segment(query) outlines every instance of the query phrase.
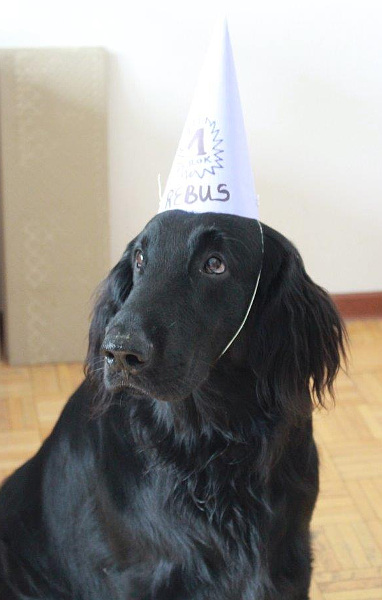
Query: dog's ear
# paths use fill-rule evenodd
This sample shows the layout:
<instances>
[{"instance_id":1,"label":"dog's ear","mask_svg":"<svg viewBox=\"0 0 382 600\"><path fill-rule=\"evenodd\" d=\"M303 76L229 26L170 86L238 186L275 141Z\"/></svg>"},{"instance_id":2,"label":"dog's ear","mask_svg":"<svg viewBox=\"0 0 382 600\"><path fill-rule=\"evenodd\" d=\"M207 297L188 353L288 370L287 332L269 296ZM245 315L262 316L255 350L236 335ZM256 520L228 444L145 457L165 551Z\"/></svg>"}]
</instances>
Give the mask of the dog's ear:
<instances>
[{"instance_id":1,"label":"dog's ear","mask_svg":"<svg viewBox=\"0 0 382 600\"><path fill-rule=\"evenodd\" d=\"M333 385L335 377L340 367L341 359L345 360L346 330L334 304L326 291L314 283L306 272L300 255L291 243L271 230L271 234L266 235L264 262L258 301L253 320L252 341L250 345L251 363L257 377L259 398L263 399L266 406L271 409L281 410L296 418L303 417L312 410L312 402L323 405L325 390L333 397Z\"/></svg>"},{"instance_id":2,"label":"dog's ear","mask_svg":"<svg viewBox=\"0 0 382 600\"><path fill-rule=\"evenodd\" d=\"M111 271L107 277L100 285L96 293L96 299L91 322L89 334L89 344L85 367L86 374L92 377L101 372L101 367L103 363L103 359L100 355L100 351L107 325L113 317L119 310L129 294L133 284L132 252L135 242L135 238L129 244L121 259Z\"/></svg>"}]
</instances>

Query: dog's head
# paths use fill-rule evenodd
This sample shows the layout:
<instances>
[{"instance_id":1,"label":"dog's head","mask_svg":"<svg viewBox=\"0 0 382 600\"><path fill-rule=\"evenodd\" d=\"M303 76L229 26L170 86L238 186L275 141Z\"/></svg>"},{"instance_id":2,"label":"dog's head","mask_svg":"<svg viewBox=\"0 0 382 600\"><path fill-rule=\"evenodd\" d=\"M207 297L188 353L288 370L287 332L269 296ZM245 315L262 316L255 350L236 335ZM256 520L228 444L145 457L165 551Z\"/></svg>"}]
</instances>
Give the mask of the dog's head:
<instances>
[{"instance_id":1,"label":"dog's head","mask_svg":"<svg viewBox=\"0 0 382 600\"><path fill-rule=\"evenodd\" d=\"M264 226L264 255L262 251L261 231L257 222L246 218L214 213L192 214L181 211L169 211L156 216L128 246L122 257L103 284L97 301L91 326L88 365L89 375L101 376L103 386L111 392L129 388L161 400L180 401L205 384L212 372L234 368L252 372L259 395L265 398L282 396L286 400L306 394L310 384L320 401L325 387L331 387L340 363L344 332L342 323L328 295L307 276L300 256L292 244L274 230ZM224 356L219 358L223 350L242 323L250 302L259 272L262 267L261 279L255 301L243 330Z\"/></svg>"}]
</instances>

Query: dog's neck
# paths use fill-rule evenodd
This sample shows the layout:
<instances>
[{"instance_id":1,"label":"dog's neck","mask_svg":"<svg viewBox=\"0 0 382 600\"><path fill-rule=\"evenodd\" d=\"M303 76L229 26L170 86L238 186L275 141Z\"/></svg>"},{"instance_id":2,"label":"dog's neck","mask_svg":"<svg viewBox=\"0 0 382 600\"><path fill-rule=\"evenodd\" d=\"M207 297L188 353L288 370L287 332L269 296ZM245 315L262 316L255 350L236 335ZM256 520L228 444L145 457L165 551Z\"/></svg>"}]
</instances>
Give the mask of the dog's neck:
<instances>
[{"instance_id":1,"label":"dog's neck","mask_svg":"<svg viewBox=\"0 0 382 600\"><path fill-rule=\"evenodd\" d=\"M147 447L165 462L177 461L177 456L182 456L182 464L188 463L191 469L203 471L206 464L218 457L222 457L229 464L247 464L251 463L266 475L270 463L266 465L262 464L261 457L266 455L268 461L278 452L278 448L270 448L274 439L283 439L274 435L275 428L282 427L278 419L267 414L261 406L256 395L255 377L249 370L227 369L216 368L202 385L185 399L174 402L166 402L152 398L140 399L131 404L131 417L132 429L136 435L136 442L141 446L143 453ZM268 450L264 455L265 445Z\"/></svg>"}]
</instances>

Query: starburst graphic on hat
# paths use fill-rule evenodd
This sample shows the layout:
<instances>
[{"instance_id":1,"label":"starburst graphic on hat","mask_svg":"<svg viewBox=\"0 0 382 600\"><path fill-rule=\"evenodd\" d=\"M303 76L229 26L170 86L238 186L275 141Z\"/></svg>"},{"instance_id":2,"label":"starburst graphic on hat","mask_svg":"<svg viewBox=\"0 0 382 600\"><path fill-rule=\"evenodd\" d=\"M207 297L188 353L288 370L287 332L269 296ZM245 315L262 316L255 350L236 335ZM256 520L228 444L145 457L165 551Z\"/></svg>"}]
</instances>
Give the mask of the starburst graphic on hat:
<instances>
[{"instance_id":1,"label":"starburst graphic on hat","mask_svg":"<svg viewBox=\"0 0 382 600\"><path fill-rule=\"evenodd\" d=\"M195 125L187 127L177 152L178 172L180 176L186 179L197 176L201 179L208 173L215 176L215 170L224 168L222 155L224 151L222 147L223 139L220 135L220 130L217 126L216 120L212 121L207 117L201 126Z\"/></svg>"}]
</instances>

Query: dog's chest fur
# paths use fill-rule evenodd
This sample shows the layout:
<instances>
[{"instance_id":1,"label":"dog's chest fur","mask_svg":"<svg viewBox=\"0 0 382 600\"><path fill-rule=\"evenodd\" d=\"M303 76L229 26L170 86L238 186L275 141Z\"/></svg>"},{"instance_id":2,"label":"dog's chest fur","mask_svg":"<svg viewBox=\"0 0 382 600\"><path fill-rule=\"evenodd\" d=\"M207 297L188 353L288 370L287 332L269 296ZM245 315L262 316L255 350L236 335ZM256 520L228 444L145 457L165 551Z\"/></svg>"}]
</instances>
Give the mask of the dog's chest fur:
<instances>
[{"instance_id":1,"label":"dog's chest fur","mask_svg":"<svg viewBox=\"0 0 382 600\"><path fill-rule=\"evenodd\" d=\"M243 574L234 573L233 565L241 564L241 571L250 571L260 577L263 540L259 538L260 525L267 521L264 499L266 492L257 475L250 467L250 454L253 458L254 449L242 448L240 453L236 447L235 461L229 447L209 447L201 440L195 453L184 443L174 444L174 439L165 439L162 430L155 446L150 435L136 444L130 434L122 435L120 427L108 431L113 437L114 456L103 467L105 481L100 482L98 498L101 526L111 552L110 564L116 564L134 579L141 579L140 573L150 571L150 580L160 579L163 570L188 572L191 579L206 586L213 581L213 572L227 572L227 579L235 580L237 585ZM121 474L118 485L113 474L116 464ZM107 447L111 447L111 439L107 439Z\"/></svg>"}]
</instances>

